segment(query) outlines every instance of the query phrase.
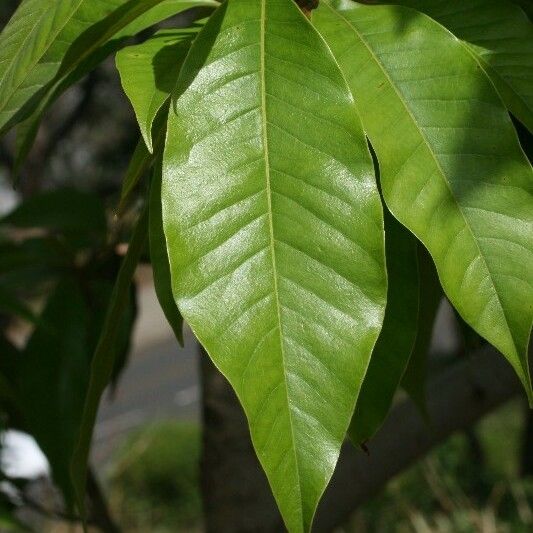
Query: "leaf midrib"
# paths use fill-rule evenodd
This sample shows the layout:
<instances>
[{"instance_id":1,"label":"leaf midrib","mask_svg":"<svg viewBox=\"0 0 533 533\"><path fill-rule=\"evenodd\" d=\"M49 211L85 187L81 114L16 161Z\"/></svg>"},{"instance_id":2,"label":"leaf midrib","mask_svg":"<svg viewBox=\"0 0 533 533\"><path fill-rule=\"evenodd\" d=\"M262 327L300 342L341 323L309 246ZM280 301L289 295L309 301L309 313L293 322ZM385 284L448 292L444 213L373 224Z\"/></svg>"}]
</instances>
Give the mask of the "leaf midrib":
<instances>
[{"instance_id":1,"label":"leaf midrib","mask_svg":"<svg viewBox=\"0 0 533 533\"><path fill-rule=\"evenodd\" d=\"M402 94L393 82L388 72L371 47L364 37L342 13L336 10L327 1L323 3L327 6L326 7L339 16L344 22L356 35L366 48L374 60L381 70L398 97L423 141L437 168L438 172L446 186L470 234L472 239L476 246L479 256L482 260L491 282L491 285L500 309L505 321L505 326L514 347L519 364L527 375L528 373L518 352L516 342L509 327L508 319L503 306L499 295L496 289L493 275L481 250L479 243L474 234L466 216L457 200L442 168L427 139L424 134L420 129L414 116L406 102ZM461 44L464 41L460 40Z\"/></svg>"},{"instance_id":2,"label":"leaf midrib","mask_svg":"<svg viewBox=\"0 0 533 533\"><path fill-rule=\"evenodd\" d=\"M275 248L275 238L274 234L270 171L269 153L268 144L268 121L266 111L266 73L265 58L266 54L265 50L266 28L266 0L261 0L260 33L260 68L261 102L262 134L264 151L266 190L271 253L273 273L273 285L275 296L276 308L279 334L280 338L280 349L283 368L283 381L286 398L288 415L292 444L291 448L294 458L295 469L297 481L297 487L300 503L300 515L301 523L303 523L302 497L299 470L299 465L296 454L294 428L287 384L287 372L286 367L281 314L281 306L279 297L278 281Z\"/></svg>"}]
</instances>

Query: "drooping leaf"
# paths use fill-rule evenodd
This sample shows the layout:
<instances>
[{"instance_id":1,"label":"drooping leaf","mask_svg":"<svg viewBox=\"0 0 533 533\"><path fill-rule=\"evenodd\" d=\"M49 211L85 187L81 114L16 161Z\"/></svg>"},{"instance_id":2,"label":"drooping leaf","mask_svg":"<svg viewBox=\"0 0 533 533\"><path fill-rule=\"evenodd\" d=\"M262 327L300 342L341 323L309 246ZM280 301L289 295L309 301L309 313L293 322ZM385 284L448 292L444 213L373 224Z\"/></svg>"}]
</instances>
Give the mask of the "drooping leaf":
<instances>
[{"instance_id":1,"label":"drooping leaf","mask_svg":"<svg viewBox=\"0 0 533 533\"><path fill-rule=\"evenodd\" d=\"M129 164L122 184L120 202L117 211L121 214L127 204L132 192L143 177L147 175L152 167L156 159L161 156L163 150L164 140L166 132L166 121L168 114L168 101L160 110L156 117L152 127L153 133L153 147L154 153L150 153L145 142L142 137L137 144Z\"/></svg>"},{"instance_id":2,"label":"drooping leaf","mask_svg":"<svg viewBox=\"0 0 533 533\"><path fill-rule=\"evenodd\" d=\"M336 3L338 11L327 1L322 1L313 20L332 49L353 91L364 126L378 156L384 197L391 212L423 242L433 257L445 292L465 321L503 353L514 367L533 403L527 356L527 350L533 317L533 231L532 170L520 147L510 119L493 86L463 45L441 26L426 16L410 9L397 6L363 6L344 1Z\"/></svg>"},{"instance_id":3,"label":"drooping leaf","mask_svg":"<svg viewBox=\"0 0 533 533\"><path fill-rule=\"evenodd\" d=\"M183 346L183 319L178 309L172 293L170 266L165 237L163 229L161 196L162 168L161 170L161 159L154 169L150 190L149 219L149 236L150 258L152 264L155 290L158 300L165 315L179 343Z\"/></svg>"},{"instance_id":4,"label":"drooping leaf","mask_svg":"<svg viewBox=\"0 0 533 533\"><path fill-rule=\"evenodd\" d=\"M133 327L137 316L137 301L136 286L132 282L124 309L120 317L114 344L110 349L114 351L113 357L114 362L110 385L113 392L116 388L122 373L128 362ZM108 266L111 279L104 279L99 276L92 280L88 287L90 291L92 314L91 328L89 332L91 353L94 353L104 326L113 291L114 279L118 273L120 263L116 255Z\"/></svg>"},{"instance_id":5,"label":"drooping leaf","mask_svg":"<svg viewBox=\"0 0 533 533\"><path fill-rule=\"evenodd\" d=\"M103 391L110 382L116 362L117 351L116 347L121 331L121 318L128 304L130 288L135 270L145 247L147 237L148 211L145 207L135 228L125 257L120 268L112 294L106 316L97 346L91 364L88 389L85 401L79 435L70 468L77 504L81 514L85 515L84 495L87 472L87 464L92 434L99 404Z\"/></svg>"},{"instance_id":6,"label":"drooping leaf","mask_svg":"<svg viewBox=\"0 0 533 533\"><path fill-rule=\"evenodd\" d=\"M123 373L127 367L129 360L129 356L131 352L133 331L136 321L138 313L137 290L136 284L132 282L129 293L127 302L116 337L115 348L116 353L110 383L111 393L114 394L118 386Z\"/></svg>"},{"instance_id":7,"label":"drooping leaf","mask_svg":"<svg viewBox=\"0 0 533 533\"><path fill-rule=\"evenodd\" d=\"M136 146L132 155L122 183L121 193L119 206L117 210L120 213L124 208L131 194L144 175L146 175L153 164L154 159L154 155L149 152L145 142L141 137Z\"/></svg>"},{"instance_id":8,"label":"drooping leaf","mask_svg":"<svg viewBox=\"0 0 533 533\"><path fill-rule=\"evenodd\" d=\"M62 491L68 504L73 504L73 493L69 470L69 466L78 433L86 387L91 354L88 348L88 332L89 312L78 284L66 277L57 287L51 296L43 314L42 322L46 323L46 327L38 327L30 338L26 348L18 359L16 382L16 390L19 400L25 427L34 437L50 462L54 479Z\"/></svg>"},{"instance_id":9,"label":"drooping leaf","mask_svg":"<svg viewBox=\"0 0 533 533\"><path fill-rule=\"evenodd\" d=\"M229 0L212 16L192 46L181 72L169 117L162 186L163 221L169 255L174 296L182 314L221 371L233 385L247 415L256 452L268 478L288 529L292 532L308 531L318 502L333 471L368 361L382 322L386 294L382 210L373 174L372 163L351 94L328 48L295 3L285 0Z\"/></svg>"},{"instance_id":10,"label":"drooping leaf","mask_svg":"<svg viewBox=\"0 0 533 533\"><path fill-rule=\"evenodd\" d=\"M0 75L0 131L4 131L29 116L44 100L47 106L52 100L50 96L63 80L75 72L78 67L85 67L73 77L79 79L88 65L95 66L91 56L95 53L99 61L112 52L127 38L174 14L194 6L213 6L217 3L206 0L192 1L174 0L24 0L0 35L0 64L2 68ZM106 46L112 38L115 46ZM98 52L105 49L105 56Z\"/></svg>"},{"instance_id":11,"label":"drooping leaf","mask_svg":"<svg viewBox=\"0 0 533 533\"><path fill-rule=\"evenodd\" d=\"M423 415L427 418L426 399L426 384L428 376L428 367L429 351L437 312L443 296L442 290L433 261L426 249L419 243L418 250L419 294L419 308L416 340L406 369L401 382L402 387L409 395Z\"/></svg>"},{"instance_id":12,"label":"drooping leaf","mask_svg":"<svg viewBox=\"0 0 533 533\"><path fill-rule=\"evenodd\" d=\"M417 251L417 242L414 236L403 228L390 214L385 217L386 252L388 281L387 304L383 326L372 354L370 362L357 402L348 433L351 440L360 446L370 439L379 428L385 419L412 352L417 335L419 303L419 285Z\"/></svg>"},{"instance_id":13,"label":"drooping leaf","mask_svg":"<svg viewBox=\"0 0 533 533\"><path fill-rule=\"evenodd\" d=\"M153 153L152 128L155 118L173 90L180 70L175 65L184 59L190 47L191 42L200 26L190 28L166 30L159 31L151 38L141 44L124 48L116 56L116 64L120 75L123 89L133 105L142 136L150 153Z\"/></svg>"},{"instance_id":14,"label":"drooping leaf","mask_svg":"<svg viewBox=\"0 0 533 533\"><path fill-rule=\"evenodd\" d=\"M414 8L428 15L448 29L464 42L468 49L490 77L508 109L533 132L533 24L519 7L507 0L395 0L390 2Z\"/></svg>"}]
</instances>

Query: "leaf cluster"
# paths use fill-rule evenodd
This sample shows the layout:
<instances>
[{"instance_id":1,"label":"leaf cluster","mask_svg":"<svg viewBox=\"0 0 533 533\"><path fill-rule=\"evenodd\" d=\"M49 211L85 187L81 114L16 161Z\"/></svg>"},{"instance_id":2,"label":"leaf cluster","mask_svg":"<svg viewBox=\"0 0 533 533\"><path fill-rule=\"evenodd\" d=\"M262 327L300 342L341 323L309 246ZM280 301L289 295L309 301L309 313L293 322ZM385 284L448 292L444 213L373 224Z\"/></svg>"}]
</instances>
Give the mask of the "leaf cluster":
<instances>
[{"instance_id":1,"label":"leaf cluster","mask_svg":"<svg viewBox=\"0 0 533 533\"><path fill-rule=\"evenodd\" d=\"M0 286L0 304L10 312L38 322L34 334L6 381L27 414L42 392L46 380L68 371L68 387L81 391L65 410L65 399L51 397L36 421L24 415L51 459L59 442L70 451L53 462L56 479L68 495L74 491L82 514L87 459L98 402L116 367L133 273L148 241L158 299L180 342L183 318L234 388L248 418L252 441L289 531L310 531L315 510L332 474L345 436L364 446L381 425L401 385L424 410L426 359L435 314L443 295L451 302L467 331L495 346L513 367L533 403L528 354L533 314L533 171L526 155L533 130L533 28L527 3L498 0L398 0L394 6L382 2L263 0L76 0L24 0L0 36L0 133L17 126L20 162L30 147L42 116L61 93L112 53L139 125L140 138L124 181L119 213L133 204L133 193L148 174L152 178L125 259L113 270L114 289L98 302L96 316L86 300L104 267L95 256L85 257L80 275L78 251L96 239L107 241L106 217L83 215L92 204L53 196L31 199L3 222L20 227L37 226L53 232L20 244L5 240L6 283ZM39 318L23 306L13 290L17 282L36 288L52 272L72 272L49 247L66 244L78 276L60 275ZM49 350L56 345L54 364L35 374L39 350ZM145 31L165 19L180 14L179 22L154 33ZM81 347L72 340L82 334L94 339ZM54 420L68 423L50 433ZM60 335L52 336L59 319L63 321Z\"/></svg>"}]
</instances>

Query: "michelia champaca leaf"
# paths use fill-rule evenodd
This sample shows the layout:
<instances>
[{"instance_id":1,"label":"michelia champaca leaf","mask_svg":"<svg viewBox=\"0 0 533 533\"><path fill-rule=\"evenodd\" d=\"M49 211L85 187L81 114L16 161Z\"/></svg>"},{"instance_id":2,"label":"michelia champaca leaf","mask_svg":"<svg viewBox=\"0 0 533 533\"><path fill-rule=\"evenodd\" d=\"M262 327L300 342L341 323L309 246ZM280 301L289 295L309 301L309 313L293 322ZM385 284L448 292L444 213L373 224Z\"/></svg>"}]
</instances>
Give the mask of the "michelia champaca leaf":
<instances>
[{"instance_id":1,"label":"michelia champaca leaf","mask_svg":"<svg viewBox=\"0 0 533 533\"><path fill-rule=\"evenodd\" d=\"M101 329L101 333L92 359L89 376L89 382L81 419L79 434L70 466L70 472L78 509L83 519L86 517L85 500L85 489L87 473L87 466L92 434L100 401L103 393L112 378L116 363L120 353L117 349L117 345L121 345L124 331L124 314L128 312L128 306L131 302L130 295L130 290L136 267L145 248L148 234L148 210L145 206L133 231L126 255L122 261L110 299L106 315Z\"/></svg>"},{"instance_id":2,"label":"michelia champaca leaf","mask_svg":"<svg viewBox=\"0 0 533 533\"><path fill-rule=\"evenodd\" d=\"M184 64L169 117L162 186L163 221L169 254L174 296L182 314L221 371L230 380L247 414L254 446L267 475L288 529L292 532L308 531L318 502L332 474L383 317L386 294L382 211L370 156L350 92L329 49L297 6L289 0L229 0L214 14L196 39Z\"/></svg>"},{"instance_id":3,"label":"michelia champaca leaf","mask_svg":"<svg viewBox=\"0 0 533 533\"><path fill-rule=\"evenodd\" d=\"M23 401L20 406L25 424L45 454L51 466L54 480L61 489L68 507L72 507L74 496L69 470L69 465L76 442L84 402L91 356L89 345L88 332L91 317L80 287L74 280L66 276L53 291L43 312L41 324L33 332L21 357L17 358L15 378L13 382L18 396Z\"/></svg>"},{"instance_id":4,"label":"michelia champaca leaf","mask_svg":"<svg viewBox=\"0 0 533 533\"><path fill-rule=\"evenodd\" d=\"M385 419L392 403L393 398L409 360L417 337L419 302L419 285L417 251L417 240L411 233L400 225L389 213L385 218L386 252L388 281L387 304L383 326L374 349L366 375L363 382L349 430L350 439L356 444L363 444L370 439L379 428Z\"/></svg>"},{"instance_id":5,"label":"michelia champaca leaf","mask_svg":"<svg viewBox=\"0 0 533 533\"><path fill-rule=\"evenodd\" d=\"M470 51L491 79L508 109L533 132L533 25L521 8L508 0L395 0L394 3L414 8L428 15L447 28L459 38L463 40Z\"/></svg>"},{"instance_id":6,"label":"michelia champaca leaf","mask_svg":"<svg viewBox=\"0 0 533 533\"><path fill-rule=\"evenodd\" d=\"M443 295L442 290L433 261L426 249L418 242L418 254L419 304L416 340L401 382L402 388L407 392L422 414L427 418L426 395L426 384L428 376L428 369L429 351L436 317Z\"/></svg>"},{"instance_id":7,"label":"michelia champaca leaf","mask_svg":"<svg viewBox=\"0 0 533 533\"><path fill-rule=\"evenodd\" d=\"M153 153L152 128L155 118L172 91L179 75L179 69L175 66L185 58L193 38L197 33L199 26L185 29L162 30L140 45L126 47L116 54L116 64L120 75L123 88L133 106L141 132L149 151Z\"/></svg>"},{"instance_id":8,"label":"michelia champaca leaf","mask_svg":"<svg viewBox=\"0 0 533 533\"><path fill-rule=\"evenodd\" d=\"M161 307L179 343L183 346L183 319L177 307L172 294L170 267L162 220L161 190L162 174L160 155L155 165L150 186L149 213L149 244L150 258L152 265L155 291Z\"/></svg>"},{"instance_id":9,"label":"michelia champaca leaf","mask_svg":"<svg viewBox=\"0 0 533 533\"><path fill-rule=\"evenodd\" d=\"M533 403L527 356L527 350L533 316L533 172L519 145L511 120L492 84L463 44L432 19L411 9L395 6L364 6L345 1L331 3L324 0L312 18L333 51L354 94L365 129L378 155L384 197L392 213L419 238L430 251L446 294L466 322L502 352L514 367Z\"/></svg>"},{"instance_id":10,"label":"michelia champaca leaf","mask_svg":"<svg viewBox=\"0 0 533 533\"><path fill-rule=\"evenodd\" d=\"M196 5L215 6L216 2L176 0L24 0L0 35L0 132L28 117L40 104L46 108L51 97L50 93L56 85L113 38L119 40L130 36L165 18Z\"/></svg>"}]
</instances>

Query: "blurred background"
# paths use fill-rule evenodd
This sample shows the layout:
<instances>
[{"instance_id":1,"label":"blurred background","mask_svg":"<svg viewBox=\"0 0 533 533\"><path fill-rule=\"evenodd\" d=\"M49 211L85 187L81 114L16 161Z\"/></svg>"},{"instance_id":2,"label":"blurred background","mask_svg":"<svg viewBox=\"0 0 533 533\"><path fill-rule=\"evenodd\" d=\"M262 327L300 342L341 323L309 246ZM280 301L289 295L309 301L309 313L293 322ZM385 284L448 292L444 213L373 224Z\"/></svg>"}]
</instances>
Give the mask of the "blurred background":
<instances>
[{"instance_id":1,"label":"blurred background","mask_svg":"<svg viewBox=\"0 0 533 533\"><path fill-rule=\"evenodd\" d=\"M202 399L200 351L189 329L185 329L185 346L181 349L165 319L155 295L149 263L139 266L136 276L137 295L136 300L137 314L128 365L102 403L95 431L92 458L96 480L106 498L107 511L118 529L127 532L203 531L205 527L201 491L202 425L207 416ZM355 532L413 531L418 532L533 532L533 419L521 394L512 393L510 400L464 431L457 432L398 475L350 513L336 531ZM44 191L74 188L100 197L112 219L128 163L139 137L133 113L122 91L112 57L75 87L67 91L47 113L26 163L20 170L18 188L12 188L15 140L11 134L0 141L0 218L22 202ZM15 500L17 527L3 515L0 531L23 530L50 532L72 531L78 528L59 512L58 494L49 480L49 465L33 439L23 433L11 430L2 433L0 468L8 478L24 480L24 499ZM452 310L443 302L439 308L431 348L431 367L439 370L464 355L464 344ZM0 325L22 344L29 331L26 321L9 319L0 313ZM0 29L19 2L14 0L0 0ZM2 480L0 490L8 497L14 487ZM239 462L240 447L228 449L237 456L232 460Z\"/></svg>"}]
</instances>

